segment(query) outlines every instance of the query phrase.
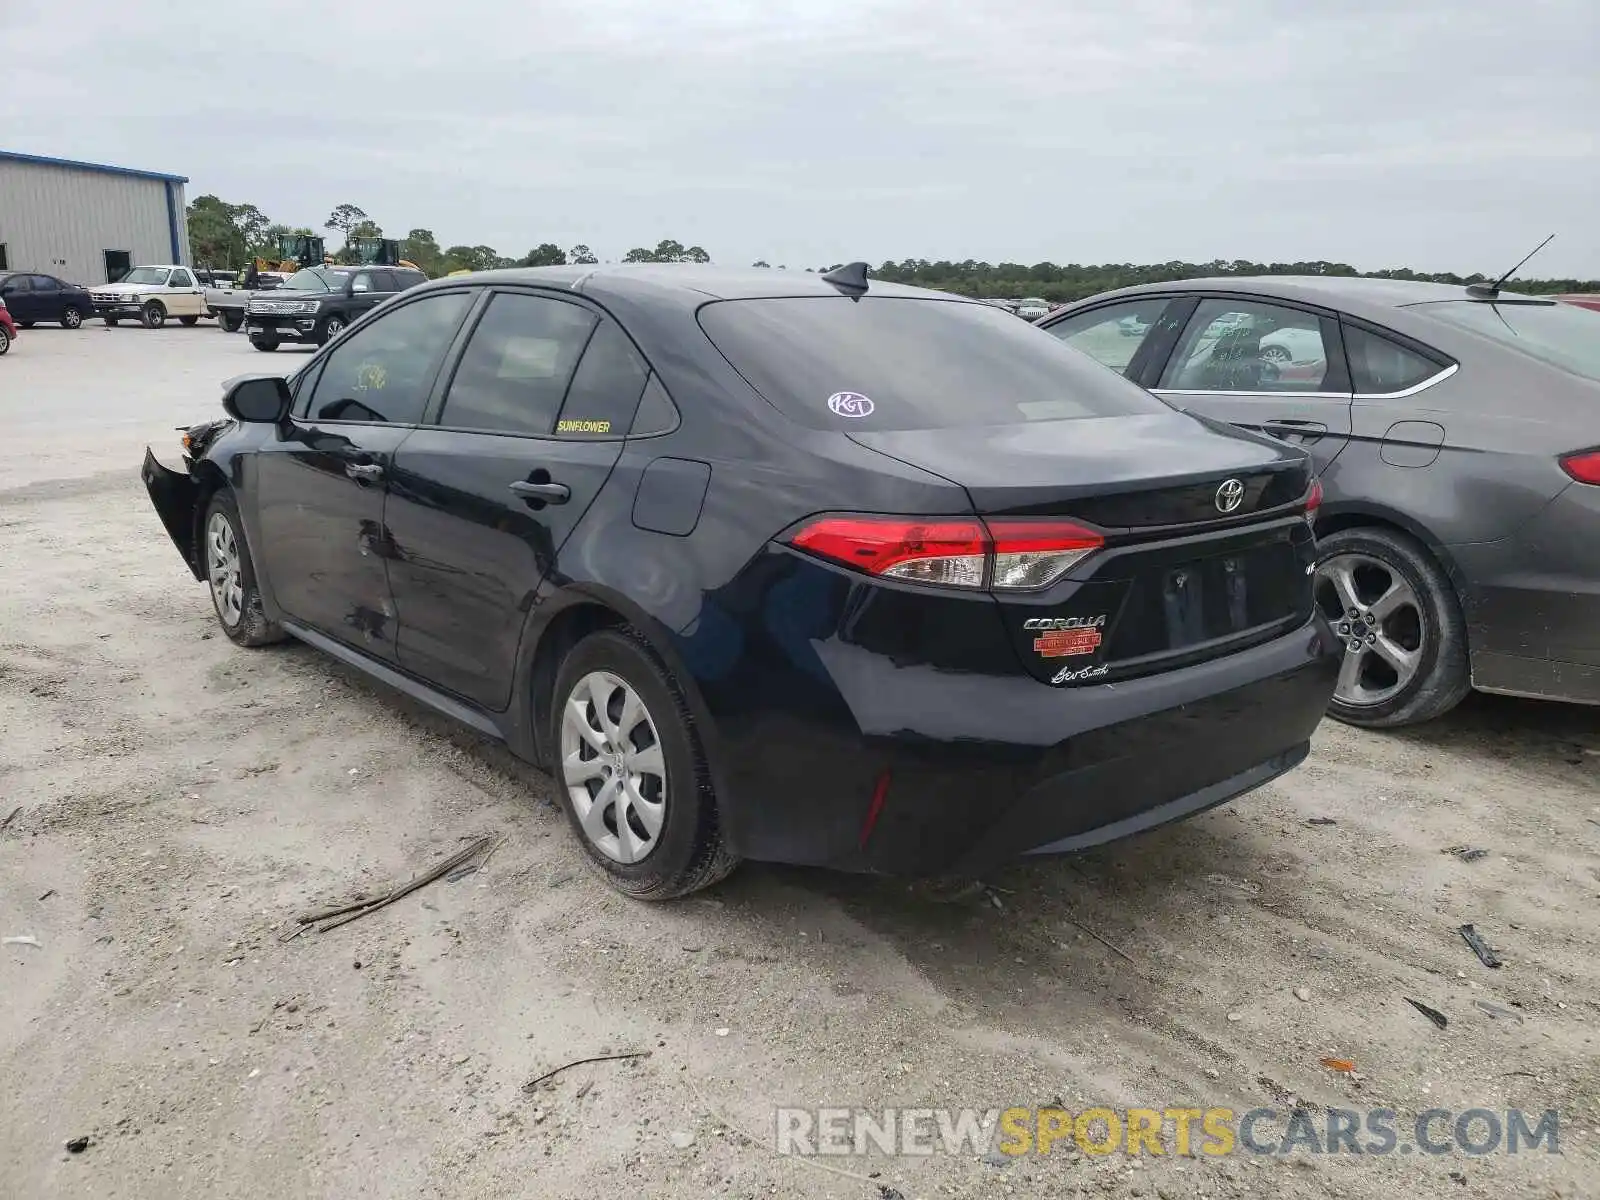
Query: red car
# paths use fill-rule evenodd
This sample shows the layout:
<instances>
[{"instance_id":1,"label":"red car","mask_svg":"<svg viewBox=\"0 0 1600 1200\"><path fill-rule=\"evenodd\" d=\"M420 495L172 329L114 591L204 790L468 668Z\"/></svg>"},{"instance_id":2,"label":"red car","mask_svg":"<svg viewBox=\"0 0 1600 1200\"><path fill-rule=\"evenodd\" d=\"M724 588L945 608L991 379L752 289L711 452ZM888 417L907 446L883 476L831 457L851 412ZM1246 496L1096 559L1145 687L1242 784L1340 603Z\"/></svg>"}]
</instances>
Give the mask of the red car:
<instances>
[{"instance_id":1,"label":"red car","mask_svg":"<svg viewBox=\"0 0 1600 1200\"><path fill-rule=\"evenodd\" d=\"M1557 295L1555 299L1590 309L1600 311L1600 294L1579 294Z\"/></svg>"},{"instance_id":2,"label":"red car","mask_svg":"<svg viewBox=\"0 0 1600 1200\"><path fill-rule=\"evenodd\" d=\"M0 300L0 355L4 355L9 350L11 342L16 339L17 333L16 327L3 300Z\"/></svg>"}]
</instances>

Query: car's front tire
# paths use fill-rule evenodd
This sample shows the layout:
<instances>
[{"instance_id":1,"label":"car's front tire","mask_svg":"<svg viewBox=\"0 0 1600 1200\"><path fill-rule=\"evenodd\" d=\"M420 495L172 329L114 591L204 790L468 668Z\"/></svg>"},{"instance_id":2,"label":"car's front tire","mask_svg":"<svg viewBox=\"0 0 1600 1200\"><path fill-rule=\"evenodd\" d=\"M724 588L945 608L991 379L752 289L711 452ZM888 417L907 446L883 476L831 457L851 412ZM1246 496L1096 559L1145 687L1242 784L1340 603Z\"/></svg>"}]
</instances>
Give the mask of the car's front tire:
<instances>
[{"instance_id":1,"label":"car's front tire","mask_svg":"<svg viewBox=\"0 0 1600 1200\"><path fill-rule=\"evenodd\" d=\"M167 316L167 312L164 306L158 301L151 301L142 308L142 321L146 328L155 329L163 326Z\"/></svg>"},{"instance_id":2,"label":"car's front tire","mask_svg":"<svg viewBox=\"0 0 1600 1200\"><path fill-rule=\"evenodd\" d=\"M619 892L643 900L670 900L715 884L739 863L725 846L711 779L682 690L641 636L626 629L598 631L577 644L561 664L552 693L549 736L555 781L570 822L589 860Z\"/></svg>"},{"instance_id":3,"label":"car's front tire","mask_svg":"<svg viewBox=\"0 0 1600 1200\"><path fill-rule=\"evenodd\" d=\"M84 317L77 307L67 307L62 314L61 325L66 329L76 329L80 327Z\"/></svg>"},{"instance_id":4,"label":"car's front tire","mask_svg":"<svg viewBox=\"0 0 1600 1200\"><path fill-rule=\"evenodd\" d=\"M0 328L0 355L4 355L9 351L11 342L9 335L5 329Z\"/></svg>"},{"instance_id":5,"label":"car's front tire","mask_svg":"<svg viewBox=\"0 0 1600 1200\"><path fill-rule=\"evenodd\" d=\"M196 326L200 318L196 315L186 315L178 318L180 324L186 327L191 327Z\"/></svg>"},{"instance_id":6,"label":"car's front tire","mask_svg":"<svg viewBox=\"0 0 1600 1200\"><path fill-rule=\"evenodd\" d=\"M347 324L346 319L336 314L330 316L323 321L318 331L318 345L325 345L340 334Z\"/></svg>"},{"instance_id":7,"label":"car's front tire","mask_svg":"<svg viewBox=\"0 0 1600 1200\"><path fill-rule=\"evenodd\" d=\"M1375 526L1339 530L1319 539L1316 599L1344 649L1339 680L1328 714L1345 723L1371 728L1390 728L1428 721L1452 709L1471 689L1465 623L1458 598L1446 573L1420 542L1400 532Z\"/></svg>"},{"instance_id":8,"label":"car's front tire","mask_svg":"<svg viewBox=\"0 0 1600 1200\"><path fill-rule=\"evenodd\" d=\"M253 566L242 530L237 504L231 491L224 487L213 495L204 517L200 550L205 575L219 622L229 639L241 646L256 647L283 640L286 635L280 627L265 616Z\"/></svg>"}]
</instances>

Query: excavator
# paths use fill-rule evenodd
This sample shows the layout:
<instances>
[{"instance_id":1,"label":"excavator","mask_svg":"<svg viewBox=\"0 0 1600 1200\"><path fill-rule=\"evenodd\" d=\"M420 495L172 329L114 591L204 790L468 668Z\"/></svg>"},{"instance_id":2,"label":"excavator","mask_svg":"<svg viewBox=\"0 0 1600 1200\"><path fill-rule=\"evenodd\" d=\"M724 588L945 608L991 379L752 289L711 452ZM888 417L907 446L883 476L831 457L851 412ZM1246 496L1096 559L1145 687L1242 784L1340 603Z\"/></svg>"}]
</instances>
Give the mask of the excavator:
<instances>
[{"instance_id":1,"label":"excavator","mask_svg":"<svg viewBox=\"0 0 1600 1200\"><path fill-rule=\"evenodd\" d=\"M259 256L254 259L257 272L275 272L288 274L307 266L320 265L326 261L324 238L313 235L283 235L279 240L277 257L272 259Z\"/></svg>"},{"instance_id":2,"label":"excavator","mask_svg":"<svg viewBox=\"0 0 1600 1200\"><path fill-rule=\"evenodd\" d=\"M400 257L401 244L399 240L376 237L354 237L349 239L349 247L354 253L356 265L371 266L396 266L421 270L414 263Z\"/></svg>"}]
</instances>

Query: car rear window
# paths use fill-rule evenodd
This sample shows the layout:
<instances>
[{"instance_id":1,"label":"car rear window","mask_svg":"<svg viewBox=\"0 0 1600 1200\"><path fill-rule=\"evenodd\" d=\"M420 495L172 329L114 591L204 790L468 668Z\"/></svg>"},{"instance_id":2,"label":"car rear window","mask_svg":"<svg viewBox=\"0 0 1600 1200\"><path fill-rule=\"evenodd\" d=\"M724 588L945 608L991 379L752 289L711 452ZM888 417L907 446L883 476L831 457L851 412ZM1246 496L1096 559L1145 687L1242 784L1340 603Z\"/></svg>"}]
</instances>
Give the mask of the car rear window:
<instances>
[{"instance_id":1,"label":"car rear window","mask_svg":"<svg viewBox=\"0 0 1600 1200\"><path fill-rule=\"evenodd\" d=\"M700 326L731 364L772 405L789 418L812 428L882 430L987 426L1168 411L1161 401L1032 325L991 306L974 303L868 295L857 302L843 296L714 301L699 311Z\"/></svg>"},{"instance_id":2,"label":"car rear window","mask_svg":"<svg viewBox=\"0 0 1600 1200\"><path fill-rule=\"evenodd\" d=\"M1600 381L1600 313L1567 304L1492 303L1484 301L1444 301L1412 306L1413 310L1482 336L1551 365L1591 380Z\"/></svg>"}]
</instances>

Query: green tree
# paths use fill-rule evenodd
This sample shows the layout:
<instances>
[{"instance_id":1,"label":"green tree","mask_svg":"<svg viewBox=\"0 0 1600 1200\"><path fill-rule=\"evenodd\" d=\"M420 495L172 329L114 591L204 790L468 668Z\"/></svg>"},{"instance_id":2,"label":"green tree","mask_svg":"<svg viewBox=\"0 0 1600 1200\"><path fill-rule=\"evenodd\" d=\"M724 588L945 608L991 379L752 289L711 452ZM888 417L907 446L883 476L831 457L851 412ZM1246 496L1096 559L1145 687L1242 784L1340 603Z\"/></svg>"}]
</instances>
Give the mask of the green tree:
<instances>
[{"instance_id":1,"label":"green tree","mask_svg":"<svg viewBox=\"0 0 1600 1200\"><path fill-rule=\"evenodd\" d=\"M230 266L241 264L246 256L247 246L245 238L234 221L234 207L210 193L198 197L188 205L186 212L189 233L191 260L197 263Z\"/></svg>"},{"instance_id":2,"label":"green tree","mask_svg":"<svg viewBox=\"0 0 1600 1200\"><path fill-rule=\"evenodd\" d=\"M710 256L702 247L694 246L686 248L678 241L664 238L653 250L640 247L633 248L625 255L623 261L630 263L710 263Z\"/></svg>"},{"instance_id":3,"label":"green tree","mask_svg":"<svg viewBox=\"0 0 1600 1200\"><path fill-rule=\"evenodd\" d=\"M432 231L424 228L413 228L402 243L401 256L407 260L416 264L430 277L437 277L445 273L444 262L444 255Z\"/></svg>"},{"instance_id":4,"label":"green tree","mask_svg":"<svg viewBox=\"0 0 1600 1200\"><path fill-rule=\"evenodd\" d=\"M566 265L568 261L567 253L552 243L543 243L531 250L519 261L518 265L532 267L558 265Z\"/></svg>"},{"instance_id":5,"label":"green tree","mask_svg":"<svg viewBox=\"0 0 1600 1200\"><path fill-rule=\"evenodd\" d=\"M323 228L340 232L347 244L352 231L358 225L369 220L368 216L362 209L352 204L345 203L335 206Z\"/></svg>"},{"instance_id":6,"label":"green tree","mask_svg":"<svg viewBox=\"0 0 1600 1200\"><path fill-rule=\"evenodd\" d=\"M577 265L589 265L598 264L598 259L586 244L577 244L567 252L569 261Z\"/></svg>"},{"instance_id":7,"label":"green tree","mask_svg":"<svg viewBox=\"0 0 1600 1200\"><path fill-rule=\"evenodd\" d=\"M482 271L513 265L512 260L502 258L494 248L484 245L473 246L457 245L449 248L445 253L445 273L456 270Z\"/></svg>"}]
</instances>

